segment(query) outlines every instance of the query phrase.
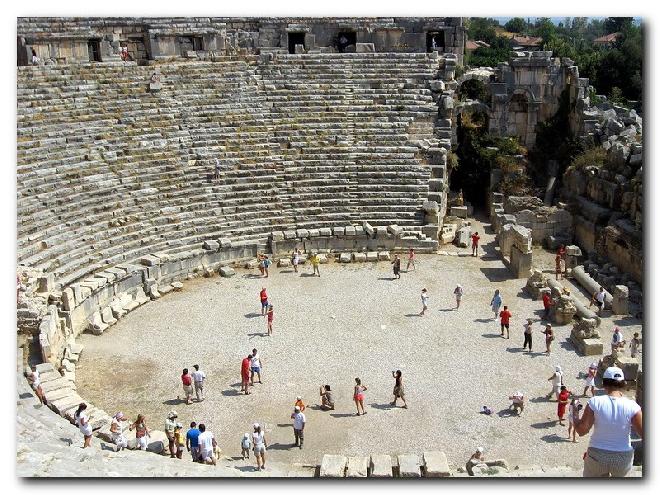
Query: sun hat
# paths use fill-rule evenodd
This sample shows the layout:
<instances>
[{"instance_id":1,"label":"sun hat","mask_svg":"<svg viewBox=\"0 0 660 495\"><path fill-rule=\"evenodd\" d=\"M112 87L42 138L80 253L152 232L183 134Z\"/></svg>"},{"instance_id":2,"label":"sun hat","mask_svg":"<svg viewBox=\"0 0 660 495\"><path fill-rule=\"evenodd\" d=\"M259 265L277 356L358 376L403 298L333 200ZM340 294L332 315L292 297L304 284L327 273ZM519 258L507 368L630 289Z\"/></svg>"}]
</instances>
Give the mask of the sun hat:
<instances>
[{"instance_id":1,"label":"sun hat","mask_svg":"<svg viewBox=\"0 0 660 495\"><path fill-rule=\"evenodd\" d=\"M299 406L295 406L294 410L298 412L300 411L300 407Z\"/></svg>"},{"instance_id":2,"label":"sun hat","mask_svg":"<svg viewBox=\"0 0 660 495\"><path fill-rule=\"evenodd\" d=\"M603 379L609 379L617 381L624 381L624 374L622 370L618 367L612 366L613 367L608 367L605 371L603 375Z\"/></svg>"},{"instance_id":3,"label":"sun hat","mask_svg":"<svg viewBox=\"0 0 660 495\"><path fill-rule=\"evenodd\" d=\"M118 412L112 417L115 419L116 419L120 420L125 418L123 412Z\"/></svg>"},{"instance_id":4,"label":"sun hat","mask_svg":"<svg viewBox=\"0 0 660 495\"><path fill-rule=\"evenodd\" d=\"M591 369L597 369L598 367L597 363L596 362L592 362L590 366L588 367Z\"/></svg>"},{"instance_id":5,"label":"sun hat","mask_svg":"<svg viewBox=\"0 0 660 495\"><path fill-rule=\"evenodd\" d=\"M244 433L244 438L249 438L249 433Z\"/></svg>"},{"instance_id":6,"label":"sun hat","mask_svg":"<svg viewBox=\"0 0 660 495\"><path fill-rule=\"evenodd\" d=\"M477 452L483 453L484 452L484 448L482 447L478 447L477 450Z\"/></svg>"},{"instance_id":7,"label":"sun hat","mask_svg":"<svg viewBox=\"0 0 660 495\"><path fill-rule=\"evenodd\" d=\"M556 365L555 367L555 371L557 372L561 372L561 367L560 365Z\"/></svg>"},{"instance_id":8,"label":"sun hat","mask_svg":"<svg viewBox=\"0 0 660 495\"><path fill-rule=\"evenodd\" d=\"M254 429L259 428L260 424L259 426L259 423L254 423L253 426Z\"/></svg>"},{"instance_id":9,"label":"sun hat","mask_svg":"<svg viewBox=\"0 0 660 495\"><path fill-rule=\"evenodd\" d=\"M171 419L177 417L177 415L176 411L172 410L168 413L168 419Z\"/></svg>"},{"instance_id":10,"label":"sun hat","mask_svg":"<svg viewBox=\"0 0 660 495\"><path fill-rule=\"evenodd\" d=\"M182 424L177 422L175 425L175 429L176 428L180 429L184 427L183 426Z\"/></svg>"},{"instance_id":11,"label":"sun hat","mask_svg":"<svg viewBox=\"0 0 660 495\"><path fill-rule=\"evenodd\" d=\"M302 400L301 396L297 396L296 399L297 400Z\"/></svg>"}]
</instances>

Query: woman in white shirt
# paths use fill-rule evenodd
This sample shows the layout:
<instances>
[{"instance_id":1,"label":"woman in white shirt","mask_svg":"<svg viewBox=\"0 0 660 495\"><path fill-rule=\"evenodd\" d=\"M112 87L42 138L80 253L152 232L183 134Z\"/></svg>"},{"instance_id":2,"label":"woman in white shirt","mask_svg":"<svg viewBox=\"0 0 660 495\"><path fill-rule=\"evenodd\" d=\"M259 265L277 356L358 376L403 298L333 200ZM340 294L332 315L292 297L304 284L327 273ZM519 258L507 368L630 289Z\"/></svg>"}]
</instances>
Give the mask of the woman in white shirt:
<instances>
[{"instance_id":1,"label":"woman in white shirt","mask_svg":"<svg viewBox=\"0 0 660 495\"><path fill-rule=\"evenodd\" d=\"M84 436L84 443L83 448L89 447L91 446L92 430L87 414L84 412L87 408L87 405L85 403L81 403L75 412L74 417L76 424L79 428L81 432Z\"/></svg>"},{"instance_id":2,"label":"woman in white shirt","mask_svg":"<svg viewBox=\"0 0 660 495\"><path fill-rule=\"evenodd\" d=\"M265 470L265 452L267 445L264 433L258 423L255 423L253 426L254 431L252 435L253 445L254 452L257 464L257 470Z\"/></svg>"},{"instance_id":3,"label":"woman in white shirt","mask_svg":"<svg viewBox=\"0 0 660 495\"><path fill-rule=\"evenodd\" d=\"M603 377L603 387L607 395L592 397L585 408L581 419L574 424L575 429L580 436L585 436L593 427L593 433L590 439L589 446L584 459L583 477L625 477L632 469L634 453L630 437L631 427L639 437L643 438L642 415L641 408L636 402L625 397L622 392L626 384L622 370L617 367L610 367L605 370Z\"/></svg>"}]
</instances>

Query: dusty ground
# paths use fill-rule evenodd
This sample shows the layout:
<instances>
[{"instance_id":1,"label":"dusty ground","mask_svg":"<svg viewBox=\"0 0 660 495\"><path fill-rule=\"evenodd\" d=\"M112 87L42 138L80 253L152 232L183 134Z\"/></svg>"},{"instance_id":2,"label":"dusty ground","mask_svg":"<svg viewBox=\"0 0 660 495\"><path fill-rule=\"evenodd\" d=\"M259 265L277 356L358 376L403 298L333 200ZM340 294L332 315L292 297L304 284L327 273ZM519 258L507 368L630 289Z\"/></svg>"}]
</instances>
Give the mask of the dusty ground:
<instances>
[{"instance_id":1,"label":"dusty ground","mask_svg":"<svg viewBox=\"0 0 660 495\"><path fill-rule=\"evenodd\" d=\"M292 270L272 268L269 280L257 278L257 274L239 270L234 279L199 279L185 283L183 293L171 294L135 310L100 337L85 334L80 341L86 346L77 372L79 393L111 414L120 409L133 418L139 412L146 414L150 425L161 430L167 411L177 409L181 423L205 422L214 433L226 455L240 455L240 438L255 421L265 424L271 460L317 463L325 452L358 455L445 450L452 465L461 465L478 446L485 446L488 458L503 457L515 464L579 465L588 440L566 442L566 427L556 425L556 403L544 399L555 364L562 364L569 389L581 393L584 385L580 375L595 358L578 356L569 342L570 326L556 327L552 355L545 356L541 323L537 323L532 354L522 353L522 325L528 316L540 321L543 306L521 292L526 280L511 280L495 249L492 235L482 234L485 249L479 258L442 255L420 255L418 268L393 281L389 263L321 266L322 278L308 276L310 267L295 275ZM206 401L188 406L179 402L181 369L197 362L207 374ZM256 346L264 361L263 384L254 385L251 396L238 395L240 361ZM292 449L293 435L289 416L297 394L308 404L305 450ZM488 303L497 287L513 313L510 340L502 339ZM391 408L392 370L402 369L410 409ZM260 315L259 289L265 286L275 307L274 336L265 337L266 323ZM351 388L357 376L369 387L366 396L367 416L356 417ZM522 418L507 415L508 395L521 389L530 401ZM337 407L333 413L317 409L319 384L329 383L335 392ZM641 326L639 320L617 320L628 340ZM430 290L430 312L419 318L421 287ZM461 308L456 311L452 292L457 282L466 289ZM602 329L607 344L614 319L606 317ZM496 411L489 417L478 413L484 404ZM539 251L539 264L551 266ZM469 250L450 248L442 250L465 253Z\"/></svg>"}]
</instances>

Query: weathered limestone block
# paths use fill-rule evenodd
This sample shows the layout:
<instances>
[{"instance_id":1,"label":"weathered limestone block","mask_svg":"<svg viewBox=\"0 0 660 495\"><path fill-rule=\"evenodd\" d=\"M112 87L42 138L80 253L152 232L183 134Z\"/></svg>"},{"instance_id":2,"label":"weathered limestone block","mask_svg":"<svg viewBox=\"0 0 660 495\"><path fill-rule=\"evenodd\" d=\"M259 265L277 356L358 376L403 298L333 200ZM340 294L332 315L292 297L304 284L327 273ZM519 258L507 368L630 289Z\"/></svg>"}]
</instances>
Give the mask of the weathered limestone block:
<instances>
[{"instance_id":1,"label":"weathered limestone block","mask_svg":"<svg viewBox=\"0 0 660 495\"><path fill-rule=\"evenodd\" d=\"M161 297L161 293L159 292L159 288L157 284L153 284L149 289L149 297L153 300L157 299Z\"/></svg>"},{"instance_id":2,"label":"weathered limestone block","mask_svg":"<svg viewBox=\"0 0 660 495\"><path fill-rule=\"evenodd\" d=\"M356 235L356 231L354 226L346 226L345 229L345 235L348 236L354 236Z\"/></svg>"},{"instance_id":3,"label":"weathered limestone block","mask_svg":"<svg viewBox=\"0 0 660 495\"><path fill-rule=\"evenodd\" d=\"M446 453L439 451L423 452L424 468L425 477L448 477L452 475L448 464Z\"/></svg>"},{"instance_id":4,"label":"weathered limestone block","mask_svg":"<svg viewBox=\"0 0 660 495\"><path fill-rule=\"evenodd\" d=\"M363 228L365 232L369 238L373 238L375 233L375 230L367 221L363 222Z\"/></svg>"},{"instance_id":5,"label":"weathered limestone block","mask_svg":"<svg viewBox=\"0 0 660 495\"><path fill-rule=\"evenodd\" d=\"M634 381L637 379L639 368L639 362L638 358L634 358L619 354L617 361L618 366L623 370L625 381Z\"/></svg>"},{"instance_id":6,"label":"weathered limestone block","mask_svg":"<svg viewBox=\"0 0 660 495\"><path fill-rule=\"evenodd\" d=\"M318 254L319 263L322 264L328 264L329 262L329 261L328 257L324 254Z\"/></svg>"},{"instance_id":7,"label":"weathered limestone block","mask_svg":"<svg viewBox=\"0 0 660 495\"><path fill-rule=\"evenodd\" d=\"M359 262L365 262L367 261L365 253L357 252L359 253L353 253L353 257L354 261Z\"/></svg>"},{"instance_id":8,"label":"weathered limestone block","mask_svg":"<svg viewBox=\"0 0 660 495\"><path fill-rule=\"evenodd\" d=\"M172 282L172 284L171 284L175 292L176 291L181 291L183 288L183 284L180 282Z\"/></svg>"},{"instance_id":9,"label":"weathered limestone block","mask_svg":"<svg viewBox=\"0 0 660 495\"><path fill-rule=\"evenodd\" d=\"M456 233L455 240L456 245L460 247L468 247L470 244L470 239L471 231L469 227L463 227L458 229Z\"/></svg>"},{"instance_id":10,"label":"weathered limestone block","mask_svg":"<svg viewBox=\"0 0 660 495\"><path fill-rule=\"evenodd\" d=\"M246 261L243 266L247 269L253 269L258 268L259 264L259 263L257 260L253 259Z\"/></svg>"},{"instance_id":11,"label":"weathered limestone block","mask_svg":"<svg viewBox=\"0 0 660 495\"><path fill-rule=\"evenodd\" d=\"M627 286L623 285L615 285L613 293L612 310L613 314L620 315L627 315L629 312L629 291Z\"/></svg>"},{"instance_id":12,"label":"weathered limestone block","mask_svg":"<svg viewBox=\"0 0 660 495\"><path fill-rule=\"evenodd\" d=\"M124 316L127 312L124 308L122 302L120 298L116 298L110 303L110 307L114 318L118 319Z\"/></svg>"},{"instance_id":13,"label":"weathered limestone block","mask_svg":"<svg viewBox=\"0 0 660 495\"><path fill-rule=\"evenodd\" d=\"M551 308L550 316L551 316L553 322L559 325L565 325L572 321L577 311L576 307L570 296L563 294L553 299L554 304Z\"/></svg>"},{"instance_id":14,"label":"weathered limestone block","mask_svg":"<svg viewBox=\"0 0 660 495\"><path fill-rule=\"evenodd\" d=\"M320 228L319 230L320 236L327 237L333 236L332 235L332 229L330 228L324 227L326 228Z\"/></svg>"},{"instance_id":15,"label":"weathered limestone block","mask_svg":"<svg viewBox=\"0 0 660 495\"><path fill-rule=\"evenodd\" d=\"M203 249L207 250L216 251L219 249L220 245L217 241L211 240L205 240L203 244Z\"/></svg>"},{"instance_id":16,"label":"weathered limestone block","mask_svg":"<svg viewBox=\"0 0 660 495\"><path fill-rule=\"evenodd\" d=\"M580 318L573 326L571 333L570 340L582 354L587 355L602 354L603 350L602 342L600 339L600 335L597 329L598 321L594 318Z\"/></svg>"},{"instance_id":17,"label":"weathered limestone block","mask_svg":"<svg viewBox=\"0 0 660 495\"><path fill-rule=\"evenodd\" d=\"M417 454L398 454L399 476L403 478L410 477L421 477L420 464L419 459Z\"/></svg>"},{"instance_id":18,"label":"weathered limestone block","mask_svg":"<svg viewBox=\"0 0 660 495\"><path fill-rule=\"evenodd\" d=\"M295 239L296 237L296 231L294 230L288 230L284 231L284 237L286 240Z\"/></svg>"},{"instance_id":19,"label":"weathered limestone block","mask_svg":"<svg viewBox=\"0 0 660 495\"><path fill-rule=\"evenodd\" d=\"M52 291L54 288L54 274L50 273L43 276L37 277L37 293L46 293Z\"/></svg>"},{"instance_id":20,"label":"weathered limestone block","mask_svg":"<svg viewBox=\"0 0 660 495\"><path fill-rule=\"evenodd\" d=\"M377 262L378 260L378 253L376 252L367 252L366 255L366 261L369 262Z\"/></svg>"},{"instance_id":21,"label":"weathered limestone block","mask_svg":"<svg viewBox=\"0 0 660 495\"><path fill-rule=\"evenodd\" d=\"M515 278L524 278L529 277L532 267L532 251L525 253L520 250L517 245L511 246L511 257L509 266L510 270Z\"/></svg>"},{"instance_id":22,"label":"weathered limestone block","mask_svg":"<svg viewBox=\"0 0 660 495\"><path fill-rule=\"evenodd\" d=\"M356 43L355 46L356 53L374 53L375 51L374 43Z\"/></svg>"},{"instance_id":23,"label":"weathered limestone block","mask_svg":"<svg viewBox=\"0 0 660 495\"><path fill-rule=\"evenodd\" d=\"M534 269L526 284L525 289L532 297L534 300L538 300L542 297L542 293L547 290L549 290L548 284L547 277L543 275L542 270Z\"/></svg>"},{"instance_id":24,"label":"weathered limestone block","mask_svg":"<svg viewBox=\"0 0 660 495\"><path fill-rule=\"evenodd\" d=\"M298 229L296 232L298 238L303 239L308 238L309 236L309 231L306 229Z\"/></svg>"},{"instance_id":25,"label":"weathered limestone block","mask_svg":"<svg viewBox=\"0 0 660 495\"><path fill-rule=\"evenodd\" d=\"M223 266L221 267L220 268L220 273L221 277L229 278L234 276L236 271L232 268L228 266Z\"/></svg>"},{"instance_id":26,"label":"weathered limestone block","mask_svg":"<svg viewBox=\"0 0 660 495\"><path fill-rule=\"evenodd\" d=\"M587 356L594 355L603 355L603 345L602 341L598 338L593 338L591 339L582 339L582 345L581 350L583 355Z\"/></svg>"},{"instance_id":27,"label":"weathered limestone block","mask_svg":"<svg viewBox=\"0 0 660 495\"><path fill-rule=\"evenodd\" d=\"M390 255L389 251L380 251L382 252L378 252L378 260L381 261L390 261Z\"/></svg>"},{"instance_id":28,"label":"weathered limestone block","mask_svg":"<svg viewBox=\"0 0 660 495\"><path fill-rule=\"evenodd\" d=\"M309 237L312 238L319 237L320 235L320 229L310 229L309 232Z\"/></svg>"},{"instance_id":29,"label":"weathered limestone block","mask_svg":"<svg viewBox=\"0 0 660 495\"><path fill-rule=\"evenodd\" d=\"M378 478L393 477L392 462L391 456L387 455L371 455L370 462L371 477Z\"/></svg>"},{"instance_id":30,"label":"weathered limestone block","mask_svg":"<svg viewBox=\"0 0 660 495\"><path fill-rule=\"evenodd\" d=\"M76 371L75 370L75 364L71 362L71 361L67 359L63 359L62 362L62 367L63 367L65 371L72 372Z\"/></svg>"},{"instance_id":31,"label":"weathered limestone block","mask_svg":"<svg viewBox=\"0 0 660 495\"><path fill-rule=\"evenodd\" d=\"M341 253L340 256L340 263L351 263L352 258L351 253Z\"/></svg>"},{"instance_id":32,"label":"weathered limestone block","mask_svg":"<svg viewBox=\"0 0 660 495\"><path fill-rule=\"evenodd\" d=\"M291 266L291 262L290 259L286 258L280 258L278 261L277 266L280 267L289 267Z\"/></svg>"},{"instance_id":33,"label":"weathered limestone block","mask_svg":"<svg viewBox=\"0 0 660 495\"><path fill-rule=\"evenodd\" d=\"M396 237L401 237L401 236L403 232L403 227L401 227L395 224L394 224L387 226L387 231Z\"/></svg>"},{"instance_id":34,"label":"weathered limestone block","mask_svg":"<svg viewBox=\"0 0 660 495\"><path fill-rule=\"evenodd\" d=\"M73 289L69 288L65 288L62 292L61 301L62 299L63 309L66 311L72 311L76 306L75 302L75 298Z\"/></svg>"},{"instance_id":35,"label":"weathered limestone block","mask_svg":"<svg viewBox=\"0 0 660 495\"><path fill-rule=\"evenodd\" d=\"M345 228L343 227L333 227L333 234L336 236L343 236L345 233Z\"/></svg>"},{"instance_id":36,"label":"weathered limestone block","mask_svg":"<svg viewBox=\"0 0 660 495\"><path fill-rule=\"evenodd\" d=\"M319 477L324 478L340 478L344 477L346 468L347 460L346 456L325 454L322 459L320 467Z\"/></svg>"},{"instance_id":37,"label":"weathered limestone block","mask_svg":"<svg viewBox=\"0 0 660 495\"><path fill-rule=\"evenodd\" d=\"M468 216L468 207L466 206L452 206L450 209L450 214L457 217L462 218L467 218Z\"/></svg>"},{"instance_id":38,"label":"weathered limestone block","mask_svg":"<svg viewBox=\"0 0 660 495\"><path fill-rule=\"evenodd\" d=\"M95 335L101 335L109 326L103 322L99 311L95 311L88 319L88 327L91 332Z\"/></svg>"},{"instance_id":39,"label":"weathered limestone block","mask_svg":"<svg viewBox=\"0 0 660 495\"><path fill-rule=\"evenodd\" d=\"M358 457L349 457L347 462L346 477L351 478L362 478L367 477L368 473L369 461L369 457L360 456Z\"/></svg>"},{"instance_id":40,"label":"weathered limestone block","mask_svg":"<svg viewBox=\"0 0 660 495\"><path fill-rule=\"evenodd\" d=\"M104 308L103 308L101 312L101 316L104 323L108 325L112 325L116 323L117 319L113 316L111 308L108 306Z\"/></svg>"}]
</instances>

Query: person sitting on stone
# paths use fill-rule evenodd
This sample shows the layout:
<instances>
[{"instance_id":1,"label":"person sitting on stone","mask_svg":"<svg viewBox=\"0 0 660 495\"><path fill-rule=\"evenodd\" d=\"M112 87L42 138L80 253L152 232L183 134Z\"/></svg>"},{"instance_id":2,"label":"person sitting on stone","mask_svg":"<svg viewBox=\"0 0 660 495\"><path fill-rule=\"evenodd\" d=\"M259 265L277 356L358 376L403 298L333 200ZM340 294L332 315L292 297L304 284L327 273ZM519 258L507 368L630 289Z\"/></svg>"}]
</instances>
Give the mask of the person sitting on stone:
<instances>
[{"instance_id":1,"label":"person sitting on stone","mask_svg":"<svg viewBox=\"0 0 660 495\"><path fill-rule=\"evenodd\" d=\"M611 349L613 354L616 351L622 350L625 346L625 341L621 332L619 328L615 327L611 343Z\"/></svg>"},{"instance_id":2,"label":"person sitting on stone","mask_svg":"<svg viewBox=\"0 0 660 495\"><path fill-rule=\"evenodd\" d=\"M524 409L524 396L522 392L518 391L513 395L508 397L512 402L510 408L519 415L521 415Z\"/></svg>"},{"instance_id":3,"label":"person sitting on stone","mask_svg":"<svg viewBox=\"0 0 660 495\"><path fill-rule=\"evenodd\" d=\"M322 404L321 405L321 409L326 410L334 410L334 401L333 396L330 385L324 385L320 387L320 395Z\"/></svg>"},{"instance_id":4,"label":"person sitting on stone","mask_svg":"<svg viewBox=\"0 0 660 495\"><path fill-rule=\"evenodd\" d=\"M470 476L474 476L473 469L474 467L481 466L485 467L486 466L485 462L484 449L483 447L478 447L476 451L472 455L466 464L466 470Z\"/></svg>"}]
</instances>

